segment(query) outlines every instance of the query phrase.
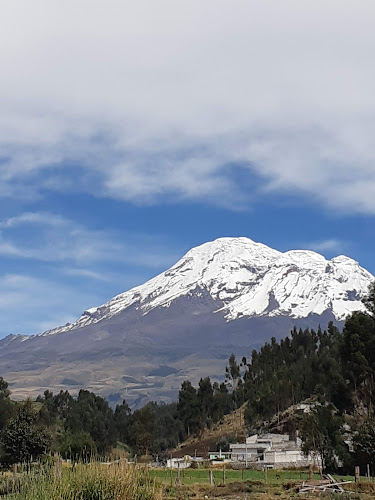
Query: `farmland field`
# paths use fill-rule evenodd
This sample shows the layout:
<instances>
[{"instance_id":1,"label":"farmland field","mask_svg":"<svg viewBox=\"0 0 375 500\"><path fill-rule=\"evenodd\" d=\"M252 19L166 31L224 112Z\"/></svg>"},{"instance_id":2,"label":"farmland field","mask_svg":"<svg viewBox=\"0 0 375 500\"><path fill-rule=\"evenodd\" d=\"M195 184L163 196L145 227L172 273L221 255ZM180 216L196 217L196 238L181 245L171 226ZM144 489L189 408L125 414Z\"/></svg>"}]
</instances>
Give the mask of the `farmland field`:
<instances>
[{"instance_id":1,"label":"farmland field","mask_svg":"<svg viewBox=\"0 0 375 500\"><path fill-rule=\"evenodd\" d=\"M308 473L292 470L281 471L273 470L268 470L266 477L264 471L247 469L248 470L239 470L225 469L225 482L231 482L254 481L265 483L273 483L282 484L286 482L294 481L301 482L308 479ZM209 484L209 468L202 468L196 469L188 468L180 471L180 479L185 484ZM161 469L155 469L150 471L150 476L158 479L164 483L170 483L171 479L171 470L166 468ZM216 485L222 484L223 480L223 470L220 468L213 468L213 477ZM176 482L178 475L178 471L172 468L172 482ZM319 479L320 475L315 475L314 479Z\"/></svg>"},{"instance_id":2,"label":"farmland field","mask_svg":"<svg viewBox=\"0 0 375 500\"><path fill-rule=\"evenodd\" d=\"M154 469L149 472L151 476L164 484L166 489L165 494L165 499L201 499L205 498L212 499L235 499L248 500L252 499L267 500L273 498L287 499L296 498L307 498L303 495L299 495L297 489L303 482L308 480L308 473L304 471L292 470L268 470L266 475L262 470L225 470L225 484L223 484L223 468L212 469L214 485L210 484L209 468L192 469L180 470L180 483L178 479L178 471L174 469ZM351 490L350 498L354 499L369 500L375 498L375 484L367 483L365 477L359 485L352 484L347 487ZM353 476L335 476L336 481L355 481ZM320 475L314 474L314 480L320 479ZM346 498L345 493L341 498Z\"/></svg>"},{"instance_id":3,"label":"farmland field","mask_svg":"<svg viewBox=\"0 0 375 500\"><path fill-rule=\"evenodd\" d=\"M225 482L222 468L212 469L213 484L210 484L210 469L206 468L180 470L178 479L178 471L165 468L150 469L145 465L132 466L125 463L103 464L93 462L88 464L79 464L74 467L65 464L35 467L29 472L25 469L18 471L14 477L10 472L0 474L0 498L11 500L183 500L213 499L238 500L267 500L273 498L288 499L305 497L298 494L298 486L308 479L308 472L293 470L278 471L274 470L263 471L225 469ZM375 497L375 484L366 482L364 477L359 485L352 484L347 487L352 490L350 499L369 500ZM352 477L335 476L338 481L353 480ZM350 496L344 494L340 498L344 499ZM315 475L314 480L321 476Z\"/></svg>"}]
</instances>

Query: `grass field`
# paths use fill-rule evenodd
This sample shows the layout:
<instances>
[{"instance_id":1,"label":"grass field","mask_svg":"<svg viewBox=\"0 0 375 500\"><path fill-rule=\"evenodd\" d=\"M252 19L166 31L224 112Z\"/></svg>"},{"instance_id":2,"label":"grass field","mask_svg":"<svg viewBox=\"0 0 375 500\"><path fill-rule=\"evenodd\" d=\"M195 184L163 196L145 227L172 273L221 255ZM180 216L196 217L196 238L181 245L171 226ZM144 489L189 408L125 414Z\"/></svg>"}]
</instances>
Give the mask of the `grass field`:
<instances>
[{"instance_id":1,"label":"grass field","mask_svg":"<svg viewBox=\"0 0 375 500\"><path fill-rule=\"evenodd\" d=\"M223 484L223 469L212 469L214 485L210 484L209 468L180 470L180 484L177 480L178 476L177 470L163 469L155 469L150 471L150 475L165 485L165 499L175 500L202 499L221 499L266 500L274 498L284 499L307 498L306 495L300 495L297 491L302 482L308 480L308 473L303 471L291 470L280 471L276 470L268 470L266 475L264 471L250 470L225 470L225 484ZM347 487L353 491L336 497L329 494L322 495L326 498L334 498L358 500L369 500L375 498L375 485L366 482L366 478L362 478L362 482L358 485L353 484ZM334 476L339 481L354 481L354 477L348 476ZM315 474L313 479L320 479L320 475ZM315 497L310 494L308 498Z\"/></svg>"},{"instance_id":2,"label":"grass field","mask_svg":"<svg viewBox=\"0 0 375 500\"><path fill-rule=\"evenodd\" d=\"M180 481L178 481L178 471L164 468L150 469L143 465L136 467L122 462L110 465L93 462L89 464L80 464L74 467L68 466L63 467L58 463L51 466L36 467L30 472L20 471L15 478L9 473L0 476L0 498L11 500L166 500L220 499L233 500L268 500L276 497L282 500L307 497L298 494L298 487L309 477L307 472L292 470L279 471L273 470L264 471L250 470L234 470L226 468L224 485L222 468L212 469L214 484L210 484L209 468L205 468L180 470ZM351 494L342 494L339 499L369 500L375 498L375 484L365 482L363 477L363 482L349 486L352 490ZM352 477L335 476L337 480L353 480ZM339 498L328 495L326 498ZM316 480L321 476L315 475Z\"/></svg>"},{"instance_id":3,"label":"grass field","mask_svg":"<svg viewBox=\"0 0 375 500\"><path fill-rule=\"evenodd\" d=\"M225 483L249 481L265 484L282 484L292 482L298 482L307 481L309 477L307 472L295 470L285 470L283 471L271 469L267 471L266 475L264 471L252 470L239 470L225 469ZM180 471L180 479L183 484L210 484L209 473L209 469L205 468L197 469L188 468ZM166 484L175 483L179 474L176 469L171 470L164 468L162 469L155 469L150 471L151 476ZM223 470L220 468L215 468L211 470L213 471L214 484L218 485L223 483ZM353 476L336 476L336 479L341 481L354 481ZM313 479L319 479L321 475L315 474Z\"/></svg>"}]
</instances>

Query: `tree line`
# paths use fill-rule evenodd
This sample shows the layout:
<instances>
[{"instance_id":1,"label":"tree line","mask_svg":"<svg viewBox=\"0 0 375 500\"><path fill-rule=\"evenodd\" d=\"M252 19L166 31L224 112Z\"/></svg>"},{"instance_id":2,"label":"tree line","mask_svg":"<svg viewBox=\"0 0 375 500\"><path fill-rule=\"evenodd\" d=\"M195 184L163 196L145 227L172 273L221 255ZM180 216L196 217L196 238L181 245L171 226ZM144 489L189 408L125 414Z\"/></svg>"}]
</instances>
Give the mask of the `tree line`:
<instances>
[{"instance_id":1,"label":"tree line","mask_svg":"<svg viewBox=\"0 0 375 500\"><path fill-rule=\"evenodd\" d=\"M182 384L178 402L167 404L159 404L151 401L143 407L132 412L125 400L113 410L107 400L87 390L81 390L75 399L68 391L61 391L56 394L48 390L34 401L15 402L11 400L7 382L0 377L0 462L5 463L25 462L49 452L58 452L65 458L85 460L94 455L106 456L117 444L124 445L134 454L158 455L161 457L184 440L191 433L197 434L233 409L233 397L225 384L212 383L208 377L201 380L196 390L188 380Z\"/></svg>"},{"instance_id":2,"label":"tree line","mask_svg":"<svg viewBox=\"0 0 375 500\"><path fill-rule=\"evenodd\" d=\"M16 403L11 400L8 384L0 377L0 459L7 462L24 461L48 451L57 451L65 457L85 458L94 454L106 454L118 442L125 444L133 453L160 455L175 447L191 434L198 435L236 408L247 402L245 416L249 432L256 432L267 427L274 417L302 402L309 401L310 411L301 419L288 421L284 430L302 436L304 451L319 452L326 467L333 469L340 464L369 463L375 469L375 283L364 301L367 308L366 312L356 312L348 317L341 333L331 322L326 329L293 329L287 337L278 341L274 337L257 351L253 350L249 358L244 355L239 363L233 353L229 358L222 383L212 383L209 377L202 378L196 388L188 380L183 382L176 403L160 404L152 402L132 412L125 400L113 410L105 399L86 390L81 390L75 399L65 390L57 394L47 391L35 401Z\"/></svg>"},{"instance_id":3,"label":"tree line","mask_svg":"<svg viewBox=\"0 0 375 500\"><path fill-rule=\"evenodd\" d=\"M341 332L331 322L326 330L319 329L293 329L289 336L277 342L275 338L263 345L259 351L253 350L249 362L244 358L238 364L233 354L228 375L232 379L233 400L239 404L246 401L247 405L245 414L249 430L258 431L263 428L278 415L302 402L308 402L309 411L301 418L289 419L284 430L294 434L298 432L303 441L303 449L307 452L318 452L322 458L325 468L333 470L341 465L351 470L353 463L360 465L370 464L375 473L375 282L364 300L367 311L357 312L348 317Z\"/></svg>"}]
</instances>

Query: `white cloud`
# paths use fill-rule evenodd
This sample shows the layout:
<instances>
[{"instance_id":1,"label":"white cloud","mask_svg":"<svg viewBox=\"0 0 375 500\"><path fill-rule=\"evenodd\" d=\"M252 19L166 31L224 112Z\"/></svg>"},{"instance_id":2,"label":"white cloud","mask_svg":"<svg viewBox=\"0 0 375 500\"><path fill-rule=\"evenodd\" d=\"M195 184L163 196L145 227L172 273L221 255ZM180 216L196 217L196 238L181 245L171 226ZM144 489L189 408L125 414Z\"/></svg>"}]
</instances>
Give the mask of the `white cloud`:
<instances>
[{"instance_id":1,"label":"white cloud","mask_svg":"<svg viewBox=\"0 0 375 500\"><path fill-rule=\"evenodd\" d=\"M319 252L341 253L347 245L346 243L340 240L334 238L330 238L324 240L311 242L302 244L300 248L307 248Z\"/></svg>"},{"instance_id":2,"label":"white cloud","mask_svg":"<svg viewBox=\"0 0 375 500\"><path fill-rule=\"evenodd\" d=\"M3 332L12 333L38 333L61 324L73 321L77 318L72 316L72 311L76 311L77 316L85 309L98 301L97 295L87 290L82 295L81 290L46 279L38 278L25 274L6 274L0 276L0 313L3 312L3 320L1 324L0 337Z\"/></svg>"},{"instance_id":3,"label":"white cloud","mask_svg":"<svg viewBox=\"0 0 375 500\"><path fill-rule=\"evenodd\" d=\"M94 230L86 228L78 223L54 213L44 212L28 212L6 219L0 220L0 256L37 260L43 262L58 263L67 262L73 264L70 268L72 273L94 277L98 275L97 270L90 269L86 266L94 266L98 263L104 263L121 266L129 264L151 269L172 265L179 258L179 253L171 250L167 244L149 236L135 233L131 235L107 230ZM24 232L31 224L33 229L26 238Z\"/></svg>"},{"instance_id":4,"label":"white cloud","mask_svg":"<svg viewBox=\"0 0 375 500\"><path fill-rule=\"evenodd\" d=\"M46 212L25 212L25 213L2 220L0 220L0 228L9 228L27 224L45 225L55 227L60 227L64 226L70 222L65 219L59 215Z\"/></svg>"},{"instance_id":5,"label":"white cloud","mask_svg":"<svg viewBox=\"0 0 375 500\"><path fill-rule=\"evenodd\" d=\"M154 203L170 199L197 200L237 207L245 204L257 193L235 181L233 163L247 165L250 180L255 173L263 178L262 194L283 192L307 195L331 208L351 212L375 213L375 148L373 142L375 123L375 69L372 63L375 46L372 21L375 8L371 0L339 2L318 0L273 2L269 0L239 0L234 4L223 0L138 2L114 0L105 5L97 0L59 3L35 0L31 4L13 2L1 5L0 28L0 62L2 69L0 132L0 196L36 197L45 189L81 190L138 203Z\"/></svg>"},{"instance_id":6,"label":"white cloud","mask_svg":"<svg viewBox=\"0 0 375 500\"><path fill-rule=\"evenodd\" d=\"M174 252L167 243L143 234L121 234L109 231L97 231L88 229L60 215L46 212L28 212L0 221L0 256L4 257L5 268L18 270L0 274L0 315L2 319L0 327L0 338L7 333L37 333L75 320L87 308L103 303L118 294L151 278L161 269L167 268L175 262L180 255L179 251Z\"/></svg>"},{"instance_id":7,"label":"white cloud","mask_svg":"<svg viewBox=\"0 0 375 500\"><path fill-rule=\"evenodd\" d=\"M69 268L64 270L63 270L67 275L72 276L87 278L94 280L101 281L110 281L111 278L104 273L96 272L90 269L78 268Z\"/></svg>"}]
</instances>

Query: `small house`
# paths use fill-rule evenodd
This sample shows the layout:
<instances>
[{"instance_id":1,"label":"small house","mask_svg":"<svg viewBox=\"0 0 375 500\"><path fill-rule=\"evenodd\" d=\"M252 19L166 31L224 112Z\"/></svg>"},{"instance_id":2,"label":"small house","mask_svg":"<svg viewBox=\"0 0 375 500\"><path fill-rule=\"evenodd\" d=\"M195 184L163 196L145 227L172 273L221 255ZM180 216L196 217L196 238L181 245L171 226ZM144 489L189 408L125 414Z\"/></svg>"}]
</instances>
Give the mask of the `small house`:
<instances>
[{"instance_id":1,"label":"small house","mask_svg":"<svg viewBox=\"0 0 375 500\"><path fill-rule=\"evenodd\" d=\"M287 434L270 434L260 435L256 434L247 438L245 444L236 443L230 445L232 461L237 462L242 462L245 466L256 465L261 465L274 468L305 467L310 465L317 466L321 466L321 461L318 457L311 455L306 455L302 452L300 439L291 440Z\"/></svg>"}]
</instances>

